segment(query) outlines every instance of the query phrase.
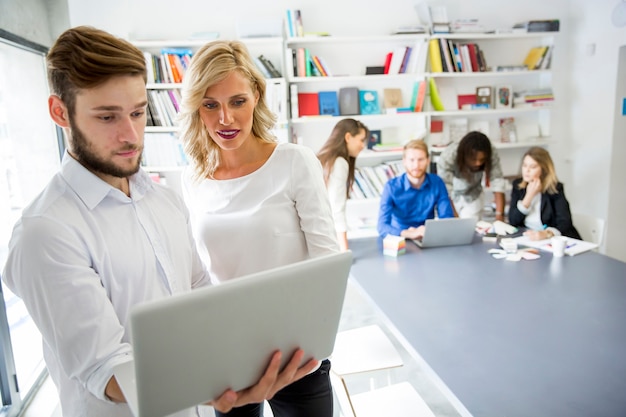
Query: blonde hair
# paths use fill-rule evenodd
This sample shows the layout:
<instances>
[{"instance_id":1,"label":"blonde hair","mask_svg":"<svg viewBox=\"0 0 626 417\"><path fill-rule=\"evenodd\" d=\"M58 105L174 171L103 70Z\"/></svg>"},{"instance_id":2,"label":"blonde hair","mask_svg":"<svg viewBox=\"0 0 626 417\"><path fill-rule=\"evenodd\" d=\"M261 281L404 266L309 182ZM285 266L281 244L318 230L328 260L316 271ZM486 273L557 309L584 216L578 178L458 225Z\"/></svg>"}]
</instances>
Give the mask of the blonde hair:
<instances>
[{"instance_id":1,"label":"blonde hair","mask_svg":"<svg viewBox=\"0 0 626 417\"><path fill-rule=\"evenodd\" d=\"M220 162L220 154L218 145L211 139L199 115L199 109L207 89L227 78L233 71L237 71L249 80L252 91L258 93L258 101L253 112L252 135L262 142L273 143L277 140L270 130L275 125L276 117L270 110L265 100L266 84L264 77L258 70L245 45L238 41L214 41L205 45L197 51L193 57L184 77L180 110L178 119L180 123L179 137L184 146L185 151L193 163L196 178L212 178Z\"/></svg>"},{"instance_id":2,"label":"blonde hair","mask_svg":"<svg viewBox=\"0 0 626 417\"><path fill-rule=\"evenodd\" d=\"M556 194L557 190L558 178L557 178L553 162L548 151L540 147L532 147L526 152L522 158L522 163L526 156L528 156L538 164L541 169L541 174L540 179L543 193ZM519 183L519 188L522 189L527 186L527 182L523 180Z\"/></svg>"},{"instance_id":3,"label":"blonde hair","mask_svg":"<svg viewBox=\"0 0 626 417\"><path fill-rule=\"evenodd\" d=\"M403 148L403 158L406 154L407 149L413 149L422 150L425 154L428 159L429 157L429 152L427 144L421 139L413 139L406 143Z\"/></svg>"}]
</instances>

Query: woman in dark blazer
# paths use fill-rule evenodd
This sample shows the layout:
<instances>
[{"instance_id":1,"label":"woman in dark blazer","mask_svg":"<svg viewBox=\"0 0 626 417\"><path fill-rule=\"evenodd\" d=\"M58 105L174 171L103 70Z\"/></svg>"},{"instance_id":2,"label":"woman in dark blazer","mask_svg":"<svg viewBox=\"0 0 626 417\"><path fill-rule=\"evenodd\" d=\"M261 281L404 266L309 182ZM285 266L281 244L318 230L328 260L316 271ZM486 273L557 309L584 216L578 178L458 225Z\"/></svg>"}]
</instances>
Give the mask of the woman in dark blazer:
<instances>
[{"instance_id":1,"label":"woman in dark blazer","mask_svg":"<svg viewBox=\"0 0 626 417\"><path fill-rule=\"evenodd\" d=\"M578 239L582 239L573 224L569 204L565 196L563 185L557 180L553 162L548 152L542 147L532 147L524 155L522 161L522 177L514 180L509 211L509 223L514 226L528 228L525 234L533 240L547 239L556 235L563 235Z\"/></svg>"}]
</instances>

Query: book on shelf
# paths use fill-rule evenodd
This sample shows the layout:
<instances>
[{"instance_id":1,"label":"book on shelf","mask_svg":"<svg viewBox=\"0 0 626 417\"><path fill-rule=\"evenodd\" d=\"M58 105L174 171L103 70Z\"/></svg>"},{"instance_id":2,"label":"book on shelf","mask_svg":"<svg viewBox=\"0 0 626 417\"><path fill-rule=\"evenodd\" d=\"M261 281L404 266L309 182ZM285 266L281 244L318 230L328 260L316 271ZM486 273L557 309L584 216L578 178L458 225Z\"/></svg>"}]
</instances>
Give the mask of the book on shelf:
<instances>
[{"instance_id":1,"label":"book on shelf","mask_svg":"<svg viewBox=\"0 0 626 417\"><path fill-rule=\"evenodd\" d=\"M381 144L382 140L382 135L381 130L370 130L370 136L368 139L367 147L368 149L372 149L375 145L377 145Z\"/></svg>"},{"instance_id":2,"label":"book on shelf","mask_svg":"<svg viewBox=\"0 0 626 417\"><path fill-rule=\"evenodd\" d=\"M495 107L500 109L505 108L512 108L512 102L513 98L512 87L509 85L500 85L496 86L495 97Z\"/></svg>"},{"instance_id":3,"label":"book on shelf","mask_svg":"<svg viewBox=\"0 0 626 417\"><path fill-rule=\"evenodd\" d=\"M144 59L146 64L147 72L147 84L151 84L156 83L155 71L154 69L153 62L154 64L153 58L151 53L147 51L143 51Z\"/></svg>"},{"instance_id":4,"label":"book on shelf","mask_svg":"<svg viewBox=\"0 0 626 417\"><path fill-rule=\"evenodd\" d=\"M298 93L298 109L299 117L308 116L314 116L319 115L319 98L318 93Z\"/></svg>"},{"instance_id":5,"label":"book on shelf","mask_svg":"<svg viewBox=\"0 0 626 417\"><path fill-rule=\"evenodd\" d=\"M254 58L255 64L256 66L266 79L272 78L272 77L268 69L267 68L258 57L256 57Z\"/></svg>"},{"instance_id":6,"label":"book on shelf","mask_svg":"<svg viewBox=\"0 0 626 417\"><path fill-rule=\"evenodd\" d=\"M293 12L294 23L296 36L303 37L304 35L303 21L302 17L302 13L300 9L295 9Z\"/></svg>"},{"instance_id":7,"label":"book on shelf","mask_svg":"<svg viewBox=\"0 0 626 417\"><path fill-rule=\"evenodd\" d=\"M487 29L480 23L479 19L473 18L469 18L467 19L458 19L451 22L450 27L451 32L456 33L486 33Z\"/></svg>"},{"instance_id":8,"label":"book on shelf","mask_svg":"<svg viewBox=\"0 0 626 417\"><path fill-rule=\"evenodd\" d=\"M390 69L391 61L392 63L393 52L390 52L385 55L384 68L383 72L384 74L388 74Z\"/></svg>"},{"instance_id":9,"label":"book on shelf","mask_svg":"<svg viewBox=\"0 0 626 417\"><path fill-rule=\"evenodd\" d=\"M473 72L478 72L482 71L479 64L479 47L477 44L473 43L468 43L467 45L472 71Z\"/></svg>"},{"instance_id":10,"label":"book on shelf","mask_svg":"<svg viewBox=\"0 0 626 417\"><path fill-rule=\"evenodd\" d=\"M380 114L381 112L378 95L378 92L374 90L359 90L359 95L360 113L363 115L373 115Z\"/></svg>"},{"instance_id":11,"label":"book on shelf","mask_svg":"<svg viewBox=\"0 0 626 417\"><path fill-rule=\"evenodd\" d=\"M368 66L367 65L365 74L368 75L380 75L385 74L385 66Z\"/></svg>"},{"instance_id":12,"label":"book on shelf","mask_svg":"<svg viewBox=\"0 0 626 417\"><path fill-rule=\"evenodd\" d=\"M473 105L477 103L477 99L476 94L459 94L457 97L457 102L459 111L460 110L467 110L471 108L471 105Z\"/></svg>"},{"instance_id":13,"label":"book on shelf","mask_svg":"<svg viewBox=\"0 0 626 417\"><path fill-rule=\"evenodd\" d=\"M462 64L462 68L463 72L474 72L474 70L472 66L469 48L468 44L460 44L459 46L460 56Z\"/></svg>"},{"instance_id":14,"label":"book on shelf","mask_svg":"<svg viewBox=\"0 0 626 417\"><path fill-rule=\"evenodd\" d=\"M426 71L426 66L428 55L428 41L424 38L422 39L418 39L413 47L409 57L409 61L407 65L406 73L414 74L417 73L422 73Z\"/></svg>"},{"instance_id":15,"label":"book on shelf","mask_svg":"<svg viewBox=\"0 0 626 417\"><path fill-rule=\"evenodd\" d=\"M551 63L554 46L555 45L550 45L547 50L544 54L538 68L537 69L545 70L551 68Z\"/></svg>"},{"instance_id":16,"label":"book on shelf","mask_svg":"<svg viewBox=\"0 0 626 417\"><path fill-rule=\"evenodd\" d=\"M512 98L513 107L536 107L548 105L551 105L554 100L554 96L551 88L538 88L540 89L535 89L518 91L513 93L513 100Z\"/></svg>"},{"instance_id":17,"label":"book on shelf","mask_svg":"<svg viewBox=\"0 0 626 417\"><path fill-rule=\"evenodd\" d=\"M383 88L383 107L386 109L399 108L403 108L402 90L399 88Z\"/></svg>"},{"instance_id":18,"label":"book on shelf","mask_svg":"<svg viewBox=\"0 0 626 417\"><path fill-rule=\"evenodd\" d=\"M450 21L448 18L448 11L445 6L439 5L430 5L430 16L432 23L432 29L433 33L450 33Z\"/></svg>"},{"instance_id":19,"label":"book on shelf","mask_svg":"<svg viewBox=\"0 0 626 417\"><path fill-rule=\"evenodd\" d=\"M400 46L393 49L392 54L388 69L386 73L389 74L399 74L402 67L407 50L407 46Z\"/></svg>"},{"instance_id":20,"label":"book on shelf","mask_svg":"<svg viewBox=\"0 0 626 417\"><path fill-rule=\"evenodd\" d=\"M146 126L156 126L155 121L152 115L152 112L155 111L151 109L150 101L148 99L148 103L146 107Z\"/></svg>"},{"instance_id":21,"label":"book on shelf","mask_svg":"<svg viewBox=\"0 0 626 417\"><path fill-rule=\"evenodd\" d=\"M265 67L270 75L269 79L270 78L281 78L282 74L278 71L271 61L261 54L257 57Z\"/></svg>"},{"instance_id":22,"label":"book on shelf","mask_svg":"<svg viewBox=\"0 0 626 417\"><path fill-rule=\"evenodd\" d=\"M318 93L319 109L319 114L324 115L339 116L339 107L338 96L336 91L321 91Z\"/></svg>"},{"instance_id":23,"label":"book on shelf","mask_svg":"<svg viewBox=\"0 0 626 417\"><path fill-rule=\"evenodd\" d=\"M548 48L547 46L538 46L536 47L532 47L529 51L523 62L524 66L525 64L529 70L540 69L541 61Z\"/></svg>"},{"instance_id":24,"label":"book on shelf","mask_svg":"<svg viewBox=\"0 0 626 417\"><path fill-rule=\"evenodd\" d=\"M289 37L304 37L304 32L302 18L302 13L300 9L286 9L286 21L285 25L286 27L286 31Z\"/></svg>"},{"instance_id":25,"label":"book on shelf","mask_svg":"<svg viewBox=\"0 0 626 417\"><path fill-rule=\"evenodd\" d=\"M443 128L444 122L441 120L431 119L430 126L430 132L428 140L430 146L439 146L446 143L445 142Z\"/></svg>"},{"instance_id":26,"label":"book on shelf","mask_svg":"<svg viewBox=\"0 0 626 417\"><path fill-rule=\"evenodd\" d=\"M429 39L429 46L430 72L436 73L443 72L443 68L442 64L441 53L438 39Z\"/></svg>"},{"instance_id":27,"label":"book on shelf","mask_svg":"<svg viewBox=\"0 0 626 417\"><path fill-rule=\"evenodd\" d=\"M500 138L501 143L512 143L517 142L517 135L515 121L514 117L499 118Z\"/></svg>"},{"instance_id":28,"label":"book on shelf","mask_svg":"<svg viewBox=\"0 0 626 417\"><path fill-rule=\"evenodd\" d=\"M559 30L560 23L559 19L549 19L545 20L531 20L523 22L518 23L513 26L514 29L524 29L528 32L558 32Z\"/></svg>"},{"instance_id":29,"label":"book on shelf","mask_svg":"<svg viewBox=\"0 0 626 417\"><path fill-rule=\"evenodd\" d=\"M287 9L286 12L285 23L286 29L286 33L288 37L295 37L296 35L296 31L294 26L293 13L292 9Z\"/></svg>"},{"instance_id":30,"label":"book on shelf","mask_svg":"<svg viewBox=\"0 0 626 417\"><path fill-rule=\"evenodd\" d=\"M320 74L320 76L328 76L328 74L321 63L321 62L318 56L313 55L312 57L313 63Z\"/></svg>"},{"instance_id":31,"label":"book on shelf","mask_svg":"<svg viewBox=\"0 0 626 417\"><path fill-rule=\"evenodd\" d=\"M497 65L492 68L492 71L499 72L503 72L522 71L527 71L528 67L525 65Z\"/></svg>"},{"instance_id":32,"label":"book on shelf","mask_svg":"<svg viewBox=\"0 0 626 417\"><path fill-rule=\"evenodd\" d=\"M188 162L181 143L173 133L155 133L147 132L144 136L144 151L142 157L142 165L150 167L161 166L186 166Z\"/></svg>"},{"instance_id":33,"label":"book on shelf","mask_svg":"<svg viewBox=\"0 0 626 417\"><path fill-rule=\"evenodd\" d=\"M294 83L289 84L290 100L290 108L291 118L299 118L300 116L299 112L298 91L298 85Z\"/></svg>"},{"instance_id":34,"label":"book on shelf","mask_svg":"<svg viewBox=\"0 0 626 417\"><path fill-rule=\"evenodd\" d=\"M320 56L318 56L314 57L318 60L326 76L330 77L333 76L331 69L324 58Z\"/></svg>"},{"instance_id":35,"label":"book on shelf","mask_svg":"<svg viewBox=\"0 0 626 417\"><path fill-rule=\"evenodd\" d=\"M359 89L356 87L344 87L339 89L339 105L340 115L360 115L360 110Z\"/></svg>"},{"instance_id":36,"label":"book on shelf","mask_svg":"<svg viewBox=\"0 0 626 417\"><path fill-rule=\"evenodd\" d=\"M305 77L307 76L306 71L307 64L305 48L301 47L300 47L296 49L296 69L297 67L296 76L299 77Z\"/></svg>"},{"instance_id":37,"label":"book on shelf","mask_svg":"<svg viewBox=\"0 0 626 417\"><path fill-rule=\"evenodd\" d=\"M442 68L442 72L454 72L456 65L453 65L452 56L450 53L448 43L445 38L438 38L439 46L439 51L441 58Z\"/></svg>"},{"instance_id":38,"label":"book on shelf","mask_svg":"<svg viewBox=\"0 0 626 417\"><path fill-rule=\"evenodd\" d=\"M401 66L400 67L399 73L404 74L402 73L407 73L409 70L409 65L414 51L413 47L407 46L406 49Z\"/></svg>"},{"instance_id":39,"label":"book on shelf","mask_svg":"<svg viewBox=\"0 0 626 417\"><path fill-rule=\"evenodd\" d=\"M312 69L312 61L310 52L308 48L304 48L304 56L305 76L309 77L313 75Z\"/></svg>"},{"instance_id":40,"label":"book on shelf","mask_svg":"<svg viewBox=\"0 0 626 417\"><path fill-rule=\"evenodd\" d=\"M415 101L412 101L411 105L414 112L422 112L425 100L426 94L426 90L427 84L425 80L421 80L421 81L414 83L414 90L417 85L417 94L415 97Z\"/></svg>"},{"instance_id":41,"label":"book on shelf","mask_svg":"<svg viewBox=\"0 0 626 417\"><path fill-rule=\"evenodd\" d=\"M476 87L476 103L479 104L486 104L490 107L491 107L492 99L492 87L490 86L480 86Z\"/></svg>"},{"instance_id":42,"label":"book on shelf","mask_svg":"<svg viewBox=\"0 0 626 417\"><path fill-rule=\"evenodd\" d=\"M313 55L309 53L307 56L307 67L308 71L307 76L318 77L322 77L323 75L319 68L317 67L313 58Z\"/></svg>"},{"instance_id":43,"label":"book on shelf","mask_svg":"<svg viewBox=\"0 0 626 417\"><path fill-rule=\"evenodd\" d=\"M286 121L288 118L287 101L286 103L287 98L285 94L286 82L281 79L269 79L266 84L266 92L265 94L267 107L275 114L279 123Z\"/></svg>"}]
</instances>

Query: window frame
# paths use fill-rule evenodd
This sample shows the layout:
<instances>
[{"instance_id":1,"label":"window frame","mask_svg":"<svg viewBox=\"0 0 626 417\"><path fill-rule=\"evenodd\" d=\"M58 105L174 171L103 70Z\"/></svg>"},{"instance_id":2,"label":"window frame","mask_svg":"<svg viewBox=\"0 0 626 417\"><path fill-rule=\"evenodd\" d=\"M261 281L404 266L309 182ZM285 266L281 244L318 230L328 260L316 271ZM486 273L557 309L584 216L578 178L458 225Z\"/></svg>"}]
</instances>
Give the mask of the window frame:
<instances>
[{"instance_id":1,"label":"window frame","mask_svg":"<svg viewBox=\"0 0 626 417\"><path fill-rule=\"evenodd\" d=\"M12 345L3 290L0 284L0 397L4 405L0 405L0 417L12 417L20 415L23 411L24 406L29 403L47 376L45 367L27 393L22 393L19 389ZM45 59L49 48L4 30L0 28L0 42L10 47L14 47L41 56L42 64L45 65ZM65 143L62 129L56 125L55 134L61 160L65 150ZM0 265L0 271L4 265Z\"/></svg>"}]
</instances>

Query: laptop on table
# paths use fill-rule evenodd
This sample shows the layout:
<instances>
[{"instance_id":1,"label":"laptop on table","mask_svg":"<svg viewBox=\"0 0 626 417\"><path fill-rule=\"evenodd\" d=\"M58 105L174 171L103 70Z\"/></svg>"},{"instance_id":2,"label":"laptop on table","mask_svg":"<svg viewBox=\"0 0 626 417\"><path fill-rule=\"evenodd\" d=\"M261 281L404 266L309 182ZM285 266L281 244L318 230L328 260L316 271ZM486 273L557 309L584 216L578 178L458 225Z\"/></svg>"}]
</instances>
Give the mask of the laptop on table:
<instances>
[{"instance_id":1,"label":"laptop on table","mask_svg":"<svg viewBox=\"0 0 626 417\"><path fill-rule=\"evenodd\" d=\"M424 234L421 239L412 239L413 242L422 248L449 246L462 245L471 244L474 238L477 219L473 218L461 218L455 217L451 218L432 219L426 220Z\"/></svg>"},{"instance_id":2,"label":"laptop on table","mask_svg":"<svg viewBox=\"0 0 626 417\"><path fill-rule=\"evenodd\" d=\"M227 389L240 390L255 384L264 372L274 351L281 350L283 354L281 367L285 366L295 349L302 348L306 356L303 363L314 357L319 360L329 357L333 349L352 260L352 253L348 251L319 257L234 279L218 285L138 305L131 312L131 338L135 360L118 366L115 375L134 415L156 417L166 415L204 403L218 397Z\"/></svg>"}]
</instances>

